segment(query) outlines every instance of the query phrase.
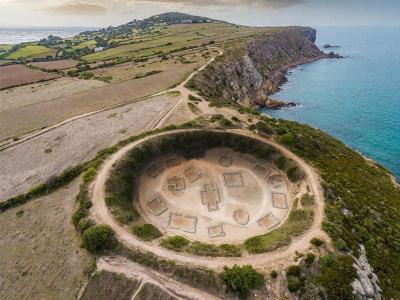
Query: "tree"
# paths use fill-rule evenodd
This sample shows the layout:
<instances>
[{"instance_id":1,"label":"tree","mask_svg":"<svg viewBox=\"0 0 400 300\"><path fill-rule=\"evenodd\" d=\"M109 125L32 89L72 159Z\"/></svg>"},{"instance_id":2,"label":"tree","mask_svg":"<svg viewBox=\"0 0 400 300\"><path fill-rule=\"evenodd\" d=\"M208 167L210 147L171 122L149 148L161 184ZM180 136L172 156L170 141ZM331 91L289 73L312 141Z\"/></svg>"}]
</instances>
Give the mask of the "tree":
<instances>
[{"instance_id":1,"label":"tree","mask_svg":"<svg viewBox=\"0 0 400 300\"><path fill-rule=\"evenodd\" d=\"M221 276L223 280L228 287L229 288L237 293L240 299L246 299L248 294L249 290L259 287L263 281L263 276L254 270L252 266L248 265L240 267L235 264L232 268L224 267L224 270Z\"/></svg>"},{"instance_id":2,"label":"tree","mask_svg":"<svg viewBox=\"0 0 400 300\"><path fill-rule=\"evenodd\" d=\"M105 225L96 225L91 227L84 231L82 236L83 244L84 248L93 253L97 253L105 249L111 248L113 244L113 233L110 227Z\"/></svg>"}]
</instances>

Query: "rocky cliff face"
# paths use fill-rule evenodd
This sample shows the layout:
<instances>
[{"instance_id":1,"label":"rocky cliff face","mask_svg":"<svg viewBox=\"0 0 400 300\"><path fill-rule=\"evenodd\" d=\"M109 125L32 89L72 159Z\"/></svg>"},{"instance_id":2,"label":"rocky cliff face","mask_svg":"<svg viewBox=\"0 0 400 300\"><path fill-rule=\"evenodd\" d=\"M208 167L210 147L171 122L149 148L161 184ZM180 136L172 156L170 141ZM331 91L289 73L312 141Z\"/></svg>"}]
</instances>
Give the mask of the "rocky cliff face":
<instances>
[{"instance_id":1,"label":"rocky cliff face","mask_svg":"<svg viewBox=\"0 0 400 300\"><path fill-rule=\"evenodd\" d=\"M225 53L223 56L197 75L193 80L192 84L203 93L206 97L219 101L231 103L235 102L248 106L259 105L271 107L277 104L276 101L269 100L268 95L277 92L279 88L286 80L285 75L288 69L297 65L312 61L329 56L319 50L314 43L316 39L316 30L311 28L299 27L292 27L283 29L274 33L266 34L255 38L231 49L225 49Z\"/></svg>"}]
</instances>

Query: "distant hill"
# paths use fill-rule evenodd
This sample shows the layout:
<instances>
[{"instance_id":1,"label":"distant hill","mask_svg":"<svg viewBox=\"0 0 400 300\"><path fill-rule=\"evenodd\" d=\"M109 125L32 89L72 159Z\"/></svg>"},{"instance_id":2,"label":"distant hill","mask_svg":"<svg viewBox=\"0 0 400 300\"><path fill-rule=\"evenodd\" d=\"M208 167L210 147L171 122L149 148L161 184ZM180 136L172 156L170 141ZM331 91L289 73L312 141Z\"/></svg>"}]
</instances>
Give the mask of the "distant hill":
<instances>
[{"instance_id":1,"label":"distant hill","mask_svg":"<svg viewBox=\"0 0 400 300\"><path fill-rule=\"evenodd\" d=\"M220 21L200 16L196 16L184 13L176 12L169 12L157 15L156 15L143 20L143 22L161 22L165 23L169 25L175 24L196 23L223 22L221 21Z\"/></svg>"}]
</instances>

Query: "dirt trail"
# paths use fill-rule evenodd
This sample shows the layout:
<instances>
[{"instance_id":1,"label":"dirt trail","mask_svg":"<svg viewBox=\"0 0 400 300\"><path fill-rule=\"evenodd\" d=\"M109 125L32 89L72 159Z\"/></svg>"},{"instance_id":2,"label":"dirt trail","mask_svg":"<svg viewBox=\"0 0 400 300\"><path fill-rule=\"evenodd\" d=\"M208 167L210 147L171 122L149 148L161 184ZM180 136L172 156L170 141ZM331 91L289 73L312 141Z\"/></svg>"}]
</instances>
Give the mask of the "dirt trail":
<instances>
[{"instance_id":1,"label":"dirt trail","mask_svg":"<svg viewBox=\"0 0 400 300\"><path fill-rule=\"evenodd\" d=\"M181 94L181 98L156 124L153 128L161 128L171 115L178 106L185 101L187 101L189 97L189 95L196 95L196 96L201 98L196 92L192 91L189 90L186 86L186 85L196 74L204 69L210 64L219 56L223 55L223 51L219 49L216 50L218 50L218 54L210 59L208 62L198 69L190 74L187 79L186 79L177 86L166 91L156 94L157 95L161 95L165 93L171 92L172 93L177 92Z\"/></svg>"},{"instance_id":2,"label":"dirt trail","mask_svg":"<svg viewBox=\"0 0 400 300\"><path fill-rule=\"evenodd\" d=\"M151 252L160 257L167 259L174 260L180 263L189 264L206 267L212 269L220 269L224 266L242 265L250 264L259 269L263 269L280 268L294 262L294 258L297 252L306 252L310 246L309 242L314 236L328 240L329 238L321 228L321 224L324 216L324 203L323 194L319 182L319 177L313 169L301 159L284 147L271 140L267 140L243 130L226 130L226 131L252 137L267 143L279 149L283 154L297 162L303 169L309 181L311 189L314 195L316 204L314 221L311 228L304 234L300 237L292 241L290 245L283 249L281 248L267 253L252 255L246 255L237 258L221 257L218 258L194 256L187 254L170 251L137 239L114 220L107 207L105 201L105 184L108 175L113 165L119 160L131 149L141 143L154 137L154 136L147 137L139 141L134 142L121 149L112 156L103 166L99 172L94 185L92 201L93 202L92 213L93 217L101 223L109 225L114 231L118 239L128 246L145 251ZM158 134L156 136L166 135L175 132L190 131L188 130L176 130Z\"/></svg>"},{"instance_id":3,"label":"dirt trail","mask_svg":"<svg viewBox=\"0 0 400 300\"><path fill-rule=\"evenodd\" d=\"M102 270L117 273L123 274L128 277L135 278L141 282L139 287L132 299L135 299L141 288L146 283L150 283L159 287L172 296L178 299L186 299L195 300L208 299L212 300L221 299L210 294L194 288L177 281L166 275L133 262L121 257L112 258L108 257L102 257L97 260L97 270L102 271Z\"/></svg>"}]
</instances>

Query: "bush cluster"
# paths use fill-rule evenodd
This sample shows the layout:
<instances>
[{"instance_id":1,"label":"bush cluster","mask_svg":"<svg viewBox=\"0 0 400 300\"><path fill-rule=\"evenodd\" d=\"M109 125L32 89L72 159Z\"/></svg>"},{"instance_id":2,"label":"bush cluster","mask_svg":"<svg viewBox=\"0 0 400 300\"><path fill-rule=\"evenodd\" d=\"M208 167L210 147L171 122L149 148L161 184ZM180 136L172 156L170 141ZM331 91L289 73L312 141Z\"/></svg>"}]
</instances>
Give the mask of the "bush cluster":
<instances>
[{"instance_id":1,"label":"bush cluster","mask_svg":"<svg viewBox=\"0 0 400 300\"><path fill-rule=\"evenodd\" d=\"M250 290L261 286L264 280L263 276L261 274L254 270L252 266L248 265L240 267L236 265L231 268L225 267L223 272L221 273L221 277L228 287L233 291L237 293L240 299L246 299Z\"/></svg>"}]
</instances>

